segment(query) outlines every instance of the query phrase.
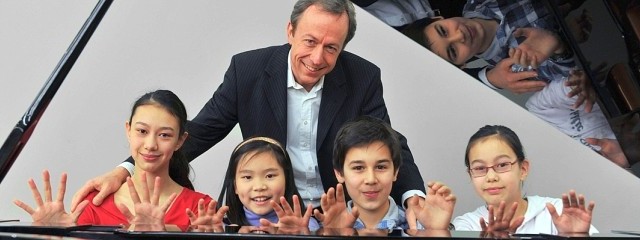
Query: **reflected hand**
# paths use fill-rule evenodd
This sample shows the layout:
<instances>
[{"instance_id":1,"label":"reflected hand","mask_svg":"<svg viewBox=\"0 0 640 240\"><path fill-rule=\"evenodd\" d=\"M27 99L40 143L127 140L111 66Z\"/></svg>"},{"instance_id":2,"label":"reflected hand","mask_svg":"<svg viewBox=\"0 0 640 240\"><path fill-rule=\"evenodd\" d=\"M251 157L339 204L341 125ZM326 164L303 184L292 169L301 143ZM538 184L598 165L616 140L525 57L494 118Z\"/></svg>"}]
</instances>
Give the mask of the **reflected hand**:
<instances>
[{"instance_id":1,"label":"reflected hand","mask_svg":"<svg viewBox=\"0 0 640 240\"><path fill-rule=\"evenodd\" d=\"M585 141L592 145L598 146L602 149L598 152L603 156L616 164L621 167L626 168L630 166L628 161L619 143L616 139L609 139L605 138L601 139L593 138L586 138Z\"/></svg>"},{"instance_id":2,"label":"reflected hand","mask_svg":"<svg viewBox=\"0 0 640 240\"><path fill-rule=\"evenodd\" d=\"M352 207L351 213L349 213L346 207L344 192L342 184L338 183L335 190L331 188L321 196L321 206L323 213L321 213L317 210L315 210L314 215L317 220L321 222L323 227L330 228L352 228L359 215L358 209L356 206Z\"/></svg>"},{"instance_id":3,"label":"reflected hand","mask_svg":"<svg viewBox=\"0 0 640 240\"><path fill-rule=\"evenodd\" d=\"M520 28L514 31L513 34L516 38L525 37L526 39L515 48L509 50L509 55L515 62L517 64L524 66L533 66L533 68L537 68L540 64L554 54L559 54L565 51L564 47L562 42L556 34L547 30L540 28L530 27L528 28Z\"/></svg>"},{"instance_id":4,"label":"reflected hand","mask_svg":"<svg viewBox=\"0 0 640 240\"><path fill-rule=\"evenodd\" d=\"M64 208L64 197L66 190L67 173L61 175L57 198L54 202L52 196L52 191L50 181L50 173L45 169L42 174L45 191L45 197L44 201L33 179L29 179L28 183L31 190L37 206L35 210L30 206L19 200L14 200L14 204L21 208L31 215L33 222L38 224L41 223L49 223L72 224L76 222L79 216L88 204L88 200L82 201L75 210L70 213L67 213Z\"/></svg>"},{"instance_id":5,"label":"reflected hand","mask_svg":"<svg viewBox=\"0 0 640 240\"><path fill-rule=\"evenodd\" d=\"M592 88L591 83L584 72L585 71L579 70L571 70L569 77L564 84L572 89L567 95L567 97L571 98L577 95L576 103L571 107L575 109L579 107L584 103L584 108L585 112L590 113L595 102L596 98L596 94L594 89Z\"/></svg>"},{"instance_id":6,"label":"reflected hand","mask_svg":"<svg viewBox=\"0 0 640 240\"><path fill-rule=\"evenodd\" d=\"M143 172L141 178L143 184L142 185L141 196L139 196L133 182L130 177L127 178L127 182L131 198L134 204L135 215L134 216L124 204L119 204L118 208L125 216L130 224L154 224L159 225L164 224L164 217L169 207L173 202L178 194L172 193L168 199L162 204L159 203L160 193L160 177L156 177L155 180L154 191L150 194L148 184L146 178L146 173Z\"/></svg>"},{"instance_id":7,"label":"reflected hand","mask_svg":"<svg viewBox=\"0 0 640 240\"><path fill-rule=\"evenodd\" d=\"M229 209L229 206L223 206L216 211L217 204L217 200L211 200L205 209L204 203L205 199L200 199L198 202L198 214L196 215L191 209L187 208L186 213L189 218L191 224L197 229L202 229L206 232L223 232L223 219L226 213Z\"/></svg>"},{"instance_id":8,"label":"reflected hand","mask_svg":"<svg viewBox=\"0 0 640 240\"><path fill-rule=\"evenodd\" d=\"M581 15L573 18L564 18L571 33L574 37L578 43L583 43L587 41L590 36L591 31L593 26L593 19L589 11L585 8L582 12Z\"/></svg>"},{"instance_id":9,"label":"reflected hand","mask_svg":"<svg viewBox=\"0 0 640 240\"><path fill-rule=\"evenodd\" d=\"M488 215L489 221L487 222L482 216L480 219L480 224L483 232L502 232L500 231L516 232L517 228L522 224L524 220L524 216L521 216L514 219L518 204L517 201L513 203L510 208L505 210L505 202L501 201L499 205L498 209L494 209L493 205L488 205L489 217Z\"/></svg>"},{"instance_id":10,"label":"reflected hand","mask_svg":"<svg viewBox=\"0 0 640 240\"><path fill-rule=\"evenodd\" d=\"M585 203L585 199L583 195L576 196L576 192L574 190L570 190L569 194L562 194L563 207L562 212L559 216L554 206L550 203L547 203L546 206L550 213L554 224L558 230L559 233L584 233L589 231L593 211L595 204L592 200L586 208Z\"/></svg>"},{"instance_id":11,"label":"reflected hand","mask_svg":"<svg viewBox=\"0 0 640 240\"><path fill-rule=\"evenodd\" d=\"M297 195L293 195L293 210L283 195L280 198L280 205L273 200L270 201L270 203L275 212L278 217L278 223L273 223L266 219L260 219L260 224L263 226L267 226L278 227L280 231L280 229L291 229L308 228L309 223L313 208L309 204L303 216L299 198Z\"/></svg>"},{"instance_id":12,"label":"reflected hand","mask_svg":"<svg viewBox=\"0 0 640 240\"><path fill-rule=\"evenodd\" d=\"M505 89L513 93L518 94L540 91L547 85L544 81L532 80L527 80L533 78L538 77L537 71L529 71L517 72L515 73L511 71L511 66L516 63L510 58L505 58L496 64L494 68L487 71L486 74L487 78L491 84L498 88Z\"/></svg>"}]
</instances>

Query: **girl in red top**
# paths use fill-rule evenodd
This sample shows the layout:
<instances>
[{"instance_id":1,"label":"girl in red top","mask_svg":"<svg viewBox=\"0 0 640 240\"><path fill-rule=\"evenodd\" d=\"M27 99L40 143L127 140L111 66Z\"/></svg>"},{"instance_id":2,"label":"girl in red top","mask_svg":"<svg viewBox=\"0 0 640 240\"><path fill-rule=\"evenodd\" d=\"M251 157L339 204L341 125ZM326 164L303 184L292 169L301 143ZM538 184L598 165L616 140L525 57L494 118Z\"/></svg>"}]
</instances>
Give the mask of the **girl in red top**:
<instances>
[{"instance_id":1,"label":"girl in red top","mask_svg":"<svg viewBox=\"0 0 640 240\"><path fill-rule=\"evenodd\" d=\"M66 174L62 175L57 201L52 202L48 171L43 173L46 197L43 202L33 180L28 180L38 206L35 210L18 200L14 203L29 213L35 222L52 222L103 225L134 224L174 224L180 226L190 225L190 217L194 220L198 210L210 202L211 198L207 195L194 191L192 183L188 177L190 169L189 164L180 151L181 147L188 135L184 128L187 121L185 106L175 94L167 90L158 90L144 95L135 102L130 118L125 125L131 155L135 161L135 174L114 193L108 197L102 205L96 206L90 203L97 192L90 193L74 212L66 214L63 204L66 179ZM195 213L189 209L194 209Z\"/></svg>"}]
</instances>

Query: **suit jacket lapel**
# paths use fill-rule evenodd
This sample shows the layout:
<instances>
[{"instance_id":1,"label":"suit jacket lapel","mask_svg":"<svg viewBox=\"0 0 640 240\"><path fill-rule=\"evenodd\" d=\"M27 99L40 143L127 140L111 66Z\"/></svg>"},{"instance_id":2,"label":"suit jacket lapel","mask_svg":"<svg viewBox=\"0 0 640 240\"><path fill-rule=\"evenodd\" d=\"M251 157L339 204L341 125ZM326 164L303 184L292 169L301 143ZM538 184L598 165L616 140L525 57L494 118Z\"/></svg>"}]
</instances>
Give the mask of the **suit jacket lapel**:
<instances>
[{"instance_id":1,"label":"suit jacket lapel","mask_svg":"<svg viewBox=\"0 0 640 240\"><path fill-rule=\"evenodd\" d=\"M265 67L266 76L264 88L265 96L269 96L266 100L268 103L274 114L277 125L281 129L282 136L279 136L277 140L286 146L287 118L287 71L288 67L287 58L290 47L290 45L286 44L277 49L270 60L269 64Z\"/></svg>"},{"instance_id":2,"label":"suit jacket lapel","mask_svg":"<svg viewBox=\"0 0 640 240\"><path fill-rule=\"evenodd\" d=\"M341 64L340 57L339 57L333 70L325 76L321 103L319 113L317 136L316 150L319 150L333 122L335 117L345 100L347 95L345 87L346 80L346 76Z\"/></svg>"}]
</instances>

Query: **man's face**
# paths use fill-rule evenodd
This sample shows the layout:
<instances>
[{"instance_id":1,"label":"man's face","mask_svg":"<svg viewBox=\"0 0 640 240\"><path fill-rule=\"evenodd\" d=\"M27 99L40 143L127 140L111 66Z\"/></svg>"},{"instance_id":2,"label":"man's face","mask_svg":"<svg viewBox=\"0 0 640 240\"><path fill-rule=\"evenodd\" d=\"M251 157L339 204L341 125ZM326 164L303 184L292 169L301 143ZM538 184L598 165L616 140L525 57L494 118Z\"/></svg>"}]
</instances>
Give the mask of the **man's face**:
<instances>
[{"instance_id":1,"label":"man's face","mask_svg":"<svg viewBox=\"0 0 640 240\"><path fill-rule=\"evenodd\" d=\"M287 30L288 41L291 46L291 68L296 82L301 85L308 91L318 82L320 78L331 71L334 67L338 56L344 45L348 30L348 17L346 13L337 15L324 11L320 6L312 5L303 12L298 20L295 30L290 22L288 25Z\"/></svg>"},{"instance_id":2,"label":"man's face","mask_svg":"<svg viewBox=\"0 0 640 240\"><path fill-rule=\"evenodd\" d=\"M430 50L448 61L457 65L462 65L473 56L483 52L488 47L485 29L480 23L472 19L458 17L435 21L424 29L424 33L431 44ZM491 37L488 43L490 43Z\"/></svg>"}]
</instances>

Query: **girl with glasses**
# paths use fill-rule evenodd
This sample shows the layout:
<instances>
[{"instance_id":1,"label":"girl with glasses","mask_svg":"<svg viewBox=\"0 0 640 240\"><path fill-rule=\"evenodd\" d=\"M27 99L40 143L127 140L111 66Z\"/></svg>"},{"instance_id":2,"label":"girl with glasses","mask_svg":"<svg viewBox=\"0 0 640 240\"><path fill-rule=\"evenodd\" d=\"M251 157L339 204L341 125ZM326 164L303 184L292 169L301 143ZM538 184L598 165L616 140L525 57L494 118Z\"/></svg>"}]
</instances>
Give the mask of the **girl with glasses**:
<instances>
[{"instance_id":1,"label":"girl with glasses","mask_svg":"<svg viewBox=\"0 0 640 240\"><path fill-rule=\"evenodd\" d=\"M513 233L550 234L595 233L598 231L591 225L592 213L595 205L593 201L586 205L584 196L578 195L572 190L567 194L563 194L561 199L537 196L522 196L522 186L528 174L530 163L525 157L523 148L517 135L508 127L487 125L481 128L470 138L465 155L465 164L476 192L487 204L476 209L476 210L455 218L453 222L456 230L481 231L486 232L507 231Z\"/></svg>"}]
</instances>

